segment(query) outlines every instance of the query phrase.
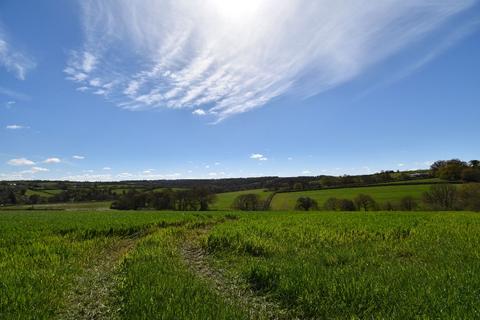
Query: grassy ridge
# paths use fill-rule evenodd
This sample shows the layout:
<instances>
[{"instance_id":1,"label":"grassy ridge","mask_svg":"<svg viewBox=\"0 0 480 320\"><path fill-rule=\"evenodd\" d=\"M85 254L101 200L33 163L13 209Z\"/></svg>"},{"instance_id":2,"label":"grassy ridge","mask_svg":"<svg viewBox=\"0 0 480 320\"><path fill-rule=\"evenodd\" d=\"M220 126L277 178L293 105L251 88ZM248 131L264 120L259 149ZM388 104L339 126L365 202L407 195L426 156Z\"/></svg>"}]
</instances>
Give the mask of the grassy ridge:
<instances>
[{"instance_id":1,"label":"grassy ridge","mask_svg":"<svg viewBox=\"0 0 480 320\"><path fill-rule=\"evenodd\" d=\"M204 244L208 251L213 254L218 268L226 268L243 279L256 291L268 295L289 311L292 318L387 319L437 318L449 319L454 318L469 319L478 317L480 310L478 298L480 263L480 215L471 213L354 213L350 214L332 213L290 214L267 213L255 215L242 215L239 221L217 226L211 234L205 238Z\"/></svg>"},{"instance_id":2,"label":"grassy ridge","mask_svg":"<svg viewBox=\"0 0 480 320\"><path fill-rule=\"evenodd\" d=\"M263 189L252 189L250 190L239 191L233 192L221 193L217 194L217 199L215 203L210 207L214 210L230 210L235 199L237 196L245 194L259 194L262 200L266 199L272 192L267 191Z\"/></svg>"},{"instance_id":3,"label":"grassy ridge","mask_svg":"<svg viewBox=\"0 0 480 320\"><path fill-rule=\"evenodd\" d=\"M393 203L398 203L402 197L411 196L416 199L420 200L424 192L429 190L432 185L426 184L421 184L417 185L402 185L380 186L367 187L347 188L331 189L293 192L283 193L277 193L273 199L270 207L274 210L293 210L295 206L296 201L299 197L306 196L313 198L318 202L319 206L323 206L326 200L331 197L350 199L354 199L357 195L361 193L370 195L378 202L381 204L389 201Z\"/></svg>"}]
</instances>

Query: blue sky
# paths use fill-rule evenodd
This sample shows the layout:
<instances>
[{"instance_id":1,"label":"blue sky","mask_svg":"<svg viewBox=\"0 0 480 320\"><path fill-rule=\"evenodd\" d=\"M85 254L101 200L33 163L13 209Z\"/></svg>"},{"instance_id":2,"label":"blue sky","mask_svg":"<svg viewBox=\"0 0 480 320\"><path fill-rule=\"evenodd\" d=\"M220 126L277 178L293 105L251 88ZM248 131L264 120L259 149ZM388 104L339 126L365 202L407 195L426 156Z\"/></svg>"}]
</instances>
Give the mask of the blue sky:
<instances>
[{"instance_id":1,"label":"blue sky","mask_svg":"<svg viewBox=\"0 0 480 320\"><path fill-rule=\"evenodd\" d=\"M390 1L380 4L369 1L326 1L288 0L284 2L243 0L42 1L2 0L0 6L0 179L47 179L102 180L190 178L213 178L270 175L281 176L370 173L385 169L399 170L425 168L434 160L456 157L466 160L479 158L480 116L480 4L473 0L418 1Z\"/></svg>"}]
</instances>

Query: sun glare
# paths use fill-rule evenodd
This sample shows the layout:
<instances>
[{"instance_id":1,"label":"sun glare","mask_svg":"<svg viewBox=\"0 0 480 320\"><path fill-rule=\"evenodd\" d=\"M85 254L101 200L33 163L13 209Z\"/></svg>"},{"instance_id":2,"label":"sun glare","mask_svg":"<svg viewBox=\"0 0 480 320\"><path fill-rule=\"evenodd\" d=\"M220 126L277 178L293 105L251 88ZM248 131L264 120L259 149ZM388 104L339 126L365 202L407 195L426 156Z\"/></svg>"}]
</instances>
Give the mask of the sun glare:
<instances>
[{"instance_id":1,"label":"sun glare","mask_svg":"<svg viewBox=\"0 0 480 320\"><path fill-rule=\"evenodd\" d=\"M210 0L209 3L217 12L222 18L238 20L248 19L255 15L258 11L262 1L258 0Z\"/></svg>"}]
</instances>

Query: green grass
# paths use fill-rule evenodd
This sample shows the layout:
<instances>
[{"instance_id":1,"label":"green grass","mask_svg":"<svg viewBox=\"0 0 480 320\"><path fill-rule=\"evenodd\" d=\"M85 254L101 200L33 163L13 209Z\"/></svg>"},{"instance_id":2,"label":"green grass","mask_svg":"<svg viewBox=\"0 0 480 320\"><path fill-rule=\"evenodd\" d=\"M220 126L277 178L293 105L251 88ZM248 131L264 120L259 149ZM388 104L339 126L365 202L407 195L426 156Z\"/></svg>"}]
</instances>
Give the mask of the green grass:
<instances>
[{"instance_id":1,"label":"green grass","mask_svg":"<svg viewBox=\"0 0 480 320\"><path fill-rule=\"evenodd\" d=\"M13 210L11 209L20 210L32 210L30 209L39 210L99 210L110 210L111 201L92 201L90 202L79 202L57 203L46 204L26 205L9 206L0 208L0 210Z\"/></svg>"},{"instance_id":2,"label":"green grass","mask_svg":"<svg viewBox=\"0 0 480 320\"><path fill-rule=\"evenodd\" d=\"M76 287L76 278L97 259L104 259L104 252L121 238L164 229L170 226L179 228L187 223L204 220L205 216L191 214L166 212L89 212L83 211L75 212L5 211L0 213L0 319L50 319L58 317L66 307L66 295ZM134 255L125 260L123 271L125 276L121 291L125 296L121 299L126 305L123 311L125 315L136 313L149 319L157 318L166 319L161 315L171 315L171 310L160 301L150 302L148 296L161 288L154 286L142 296L143 301L134 300L133 292L139 292L145 284L161 284L166 293L178 293L180 302L182 293L186 297L197 297L197 306L208 301L219 314L224 314L226 319L232 312L218 310L221 306L213 294L203 300L203 295L207 290L207 286L197 279L192 288L189 282L182 282L192 278L185 269L178 269L178 259L172 256L169 261L164 259L172 249L173 244L165 243L163 248L151 247L151 243L160 243L164 236L160 230L158 234L142 241ZM128 285L132 277L143 278L143 282L135 283L134 289ZM150 276L160 276L160 279L149 279L144 271L150 269ZM145 316L152 313L156 311L156 317ZM177 311L181 306L169 306ZM207 219L214 220L216 216L208 216ZM149 261L149 254L155 256ZM205 307L201 312L208 312Z\"/></svg>"},{"instance_id":3,"label":"green grass","mask_svg":"<svg viewBox=\"0 0 480 320\"><path fill-rule=\"evenodd\" d=\"M211 209L216 210L227 210L231 209L233 202L238 195L249 194L256 194L260 195L261 199L265 199L272 193L263 189L251 189L253 190L249 190L232 192L221 193L217 194L217 199L215 203L211 206Z\"/></svg>"},{"instance_id":4,"label":"green grass","mask_svg":"<svg viewBox=\"0 0 480 320\"><path fill-rule=\"evenodd\" d=\"M226 320L235 319L248 319L247 314L234 305L227 303L221 295L212 291L208 284L191 273L181 259L176 244L183 236L183 230L165 229L141 241L134 253L128 256L123 263L122 270L124 279L120 293L123 301L122 312L122 319L183 319L187 320L194 319L222 319Z\"/></svg>"},{"instance_id":5,"label":"green grass","mask_svg":"<svg viewBox=\"0 0 480 320\"><path fill-rule=\"evenodd\" d=\"M265 296L286 311L288 318L341 319L377 318L394 319L430 318L441 319L471 319L479 317L480 259L480 214L467 212L412 212L343 213L339 212L260 212L256 213L224 212L195 213L140 211L0 211L0 319L60 319L70 307L69 294L78 290L80 277L109 257L110 250L126 239L135 243L126 252L115 259L114 280L115 293L110 307L118 312L119 319L248 319L248 311L240 308L240 304L215 289L208 279L199 277L182 258L181 246L191 232L208 225L214 225L212 230L204 232L200 242L209 254L207 258L212 269L222 270L227 278L236 279L259 295Z\"/></svg>"},{"instance_id":6,"label":"green grass","mask_svg":"<svg viewBox=\"0 0 480 320\"><path fill-rule=\"evenodd\" d=\"M27 189L26 194L27 196L36 195L43 197L50 197L57 194L61 193L64 190L56 189L43 189L39 190L35 189Z\"/></svg>"},{"instance_id":7,"label":"green grass","mask_svg":"<svg viewBox=\"0 0 480 320\"><path fill-rule=\"evenodd\" d=\"M367 187L347 188L330 189L282 193L277 193L273 199L270 207L274 210L293 210L295 206L296 201L299 197L306 196L313 198L318 202L319 206L323 206L326 200L331 197L350 199L354 199L359 194L366 194L372 196L375 200L381 204L389 201L395 204L399 202L402 197L411 196L420 202L423 192L428 191L431 185L425 184L420 184L418 185L400 185Z\"/></svg>"},{"instance_id":8,"label":"green grass","mask_svg":"<svg viewBox=\"0 0 480 320\"><path fill-rule=\"evenodd\" d=\"M429 318L442 319L469 319L478 318L480 311L479 297L480 279L480 215L471 213L337 213L283 214L271 213L244 215L238 221L217 226L204 240L204 245L214 257L214 262L218 268L228 270L248 283L254 291L267 295L289 311L290 317L301 319L397 319Z\"/></svg>"}]
</instances>

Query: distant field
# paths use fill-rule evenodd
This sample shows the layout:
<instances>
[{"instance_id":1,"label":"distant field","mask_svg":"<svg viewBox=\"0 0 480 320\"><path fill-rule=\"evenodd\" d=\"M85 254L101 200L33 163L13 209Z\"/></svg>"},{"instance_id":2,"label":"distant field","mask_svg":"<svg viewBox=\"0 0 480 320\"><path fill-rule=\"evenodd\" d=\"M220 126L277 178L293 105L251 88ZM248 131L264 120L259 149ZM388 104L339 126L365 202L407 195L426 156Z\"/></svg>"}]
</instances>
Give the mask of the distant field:
<instances>
[{"instance_id":1,"label":"distant field","mask_svg":"<svg viewBox=\"0 0 480 320\"><path fill-rule=\"evenodd\" d=\"M1 207L0 206L0 210L9 210L13 209L18 210L26 209L45 210L110 210L111 201L93 201L91 202L55 203L49 204L24 205Z\"/></svg>"},{"instance_id":2,"label":"distant field","mask_svg":"<svg viewBox=\"0 0 480 320\"><path fill-rule=\"evenodd\" d=\"M243 194L258 194L263 199L267 198L272 192L267 191L263 189L251 189L253 190L249 190L233 192L221 193L217 194L217 198L216 202L212 205L211 204L211 209L216 210L227 210L231 209L232 204L235 198Z\"/></svg>"},{"instance_id":3,"label":"distant field","mask_svg":"<svg viewBox=\"0 0 480 320\"><path fill-rule=\"evenodd\" d=\"M29 189L25 192L27 196L36 195L43 197L50 197L57 194L61 193L64 190L56 189L45 189L37 190L33 189Z\"/></svg>"},{"instance_id":4,"label":"distant field","mask_svg":"<svg viewBox=\"0 0 480 320\"><path fill-rule=\"evenodd\" d=\"M429 179L424 179L406 180L398 181L386 183L387 184L391 184L395 185L396 184L419 184L438 183L444 182L446 181L438 178L427 178Z\"/></svg>"},{"instance_id":5,"label":"distant field","mask_svg":"<svg viewBox=\"0 0 480 320\"><path fill-rule=\"evenodd\" d=\"M368 187L346 188L331 189L308 191L281 193L277 193L273 199L270 207L274 210L293 210L295 206L296 201L299 197L306 196L313 198L318 202L319 206L323 206L326 200L331 197L350 199L354 198L359 194L366 194L372 196L375 200L381 204L389 201L396 204L403 196L411 196L418 200L421 199L423 192L427 191L432 186L427 184L420 184L418 185L398 185L384 186Z\"/></svg>"},{"instance_id":6,"label":"distant field","mask_svg":"<svg viewBox=\"0 0 480 320\"><path fill-rule=\"evenodd\" d=\"M378 212L370 213L312 212L269 212L247 213L229 211L225 212L85 211L0 211L0 319L213 319L217 320L266 319L476 319L479 313L478 290L480 286L480 214L468 212Z\"/></svg>"}]
</instances>

